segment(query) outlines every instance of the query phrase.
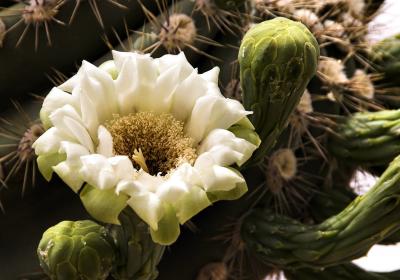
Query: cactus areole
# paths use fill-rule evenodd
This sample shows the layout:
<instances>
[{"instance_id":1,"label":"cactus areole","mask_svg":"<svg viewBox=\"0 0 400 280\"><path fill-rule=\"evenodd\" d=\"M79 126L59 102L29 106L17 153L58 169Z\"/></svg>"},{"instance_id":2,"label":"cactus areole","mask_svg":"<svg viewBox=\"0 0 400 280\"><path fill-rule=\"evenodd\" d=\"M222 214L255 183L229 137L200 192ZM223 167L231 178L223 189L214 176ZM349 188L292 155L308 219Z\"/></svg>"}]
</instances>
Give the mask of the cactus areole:
<instances>
[{"instance_id":1,"label":"cactus areole","mask_svg":"<svg viewBox=\"0 0 400 280\"><path fill-rule=\"evenodd\" d=\"M259 161L271 148L279 135L286 126L288 118L295 108L304 92L309 81L315 74L320 53L318 43L312 34L303 24L284 18L276 18L256 25L249 30L244 37L239 52L240 74L244 105L247 110L254 111L250 118L261 138L262 142L254 157L254 161Z\"/></svg>"}]
</instances>

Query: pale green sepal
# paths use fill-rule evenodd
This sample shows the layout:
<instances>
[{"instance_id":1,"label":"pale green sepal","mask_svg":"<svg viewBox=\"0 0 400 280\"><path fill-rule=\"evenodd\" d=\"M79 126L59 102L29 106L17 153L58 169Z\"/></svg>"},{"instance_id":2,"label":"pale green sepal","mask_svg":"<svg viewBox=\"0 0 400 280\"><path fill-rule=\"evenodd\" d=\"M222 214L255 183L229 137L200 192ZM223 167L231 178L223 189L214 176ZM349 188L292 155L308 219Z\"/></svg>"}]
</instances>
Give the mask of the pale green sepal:
<instances>
[{"instance_id":1,"label":"pale green sepal","mask_svg":"<svg viewBox=\"0 0 400 280\"><path fill-rule=\"evenodd\" d=\"M207 194L202 188L193 186L190 190L190 192L185 195L179 200L174 204L176 211L176 215L178 218L180 224L184 223L204 209L211 205L211 201L208 198Z\"/></svg>"},{"instance_id":2,"label":"pale green sepal","mask_svg":"<svg viewBox=\"0 0 400 280\"><path fill-rule=\"evenodd\" d=\"M237 125L253 130L255 130L255 128L253 124L251 122L248 117L245 117L243 118L233 125Z\"/></svg>"},{"instance_id":3,"label":"pale green sepal","mask_svg":"<svg viewBox=\"0 0 400 280\"><path fill-rule=\"evenodd\" d=\"M118 76L118 71L113 60L110 60L103 63L99 66L99 68L107 72L111 76L113 80L116 80Z\"/></svg>"},{"instance_id":4,"label":"pale green sepal","mask_svg":"<svg viewBox=\"0 0 400 280\"><path fill-rule=\"evenodd\" d=\"M118 217L121 211L125 208L127 204L128 196L121 193L118 196L113 189L101 190L90 185L86 184L83 188L80 194L80 198L85 208L91 216L99 221L106 223L116 224L120 224Z\"/></svg>"},{"instance_id":5,"label":"pale green sepal","mask_svg":"<svg viewBox=\"0 0 400 280\"><path fill-rule=\"evenodd\" d=\"M258 147L261 143L261 140L258 134L252 129L240 125L234 124L236 125L231 126L228 130L232 132L236 137L241 138L249 142Z\"/></svg>"},{"instance_id":6,"label":"pale green sepal","mask_svg":"<svg viewBox=\"0 0 400 280\"><path fill-rule=\"evenodd\" d=\"M174 209L170 204L165 203L163 206L164 208L164 214L162 218L158 224L158 230L156 231L150 228L151 237L154 242L163 245L170 245L176 241L179 236L180 232L180 227L179 222Z\"/></svg>"},{"instance_id":7,"label":"pale green sepal","mask_svg":"<svg viewBox=\"0 0 400 280\"><path fill-rule=\"evenodd\" d=\"M228 191L215 191L207 192L207 195L210 201L213 203L220 200L235 200L239 198L245 194L248 190L248 188L245 180L243 178L243 182L237 183L235 187L235 188L232 189ZM241 173L237 170L233 168L229 168L240 176L242 177Z\"/></svg>"},{"instance_id":8,"label":"pale green sepal","mask_svg":"<svg viewBox=\"0 0 400 280\"><path fill-rule=\"evenodd\" d=\"M42 108L39 113L39 116L42 123L44 129L47 130L51 127L53 126L51 121L49 117L49 114Z\"/></svg>"},{"instance_id":9,"label":"pale green sepal","mask_svg":"<svg viewBox=\"0 0 400 280\"><path fill-rule=\"evenodd\" d=\"M57 165L52 167L53 170L64 182L66 184L76 193L79 191L84 183L84 181L81 177L76 175L79 169L79 166L74 166L69 164L65 161L63 161L58 164Z\"/></svg>"},{"instance_id":10,"label":"pale green sepal","mask_svg":"<svg viewBox=\"0 0 400 280\"><path fill-rule=\"evenodd\" d=\"M66 154L62 154L56 153L57 154L43 155L38 156L37 161L38 168L43 177L48 181L50 181L52 177L53 172L53 168L51 167L55 166L59 163L66 160Z\"/></svg>"}]
</instances>

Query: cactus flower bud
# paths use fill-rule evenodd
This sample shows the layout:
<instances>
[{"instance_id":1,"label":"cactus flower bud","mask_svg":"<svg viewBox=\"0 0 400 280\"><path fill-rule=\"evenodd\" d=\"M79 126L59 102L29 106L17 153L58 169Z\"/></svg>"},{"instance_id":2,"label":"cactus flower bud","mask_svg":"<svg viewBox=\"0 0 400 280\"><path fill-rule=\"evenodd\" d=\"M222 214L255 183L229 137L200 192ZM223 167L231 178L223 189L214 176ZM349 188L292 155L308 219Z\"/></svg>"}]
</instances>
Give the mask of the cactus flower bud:
<instances>
[{"instance_id":1,"label":"cactus flower bud","mask_svg":"<svg viewBox=\"0 0 400 280\"><path fill-rule=\"evenodd\" d=\"M289 116L295 109L309 81L316 72L319 55L319 46L313 35L303 24L284 18L276 18L256 25L247 32L243 39L239 52L240 74L244 105L247 110L252 110L254 114L249 117L262 141L260 146L253 156L255 162L260 161L271 148L279 135L286 126Z\"/></svg>"},{"instance_id":2,"label":"cactus flower bud","mask_svg":"<svg viewBox=\"0 0 400 280\"><path fill-rule=\"evenodd\" d=\"M82 221L63 221L45 231L38 247L37 251L41 266L46 274L52 279L106 279L111 271L115 260L115 249L111 238L105 228L89 220Z\"/></svg>"}]
</instances>

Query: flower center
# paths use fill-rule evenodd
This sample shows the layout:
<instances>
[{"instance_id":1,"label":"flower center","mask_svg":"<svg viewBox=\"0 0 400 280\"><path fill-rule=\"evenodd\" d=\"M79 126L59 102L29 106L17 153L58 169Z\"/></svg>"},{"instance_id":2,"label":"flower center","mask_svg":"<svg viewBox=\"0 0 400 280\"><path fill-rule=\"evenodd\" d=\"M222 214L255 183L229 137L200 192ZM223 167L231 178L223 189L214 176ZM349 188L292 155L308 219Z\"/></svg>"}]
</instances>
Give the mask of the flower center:
<instances>
[{"instance_id":1,"label":"flower center","mask_svg":"<svg viewBox=\"0 0 400 280\"><path fill-rule=\"evenodd\" d=\"M183 123L177 120L170 114L162 114L158 115L151 112L139 112L120 117L116 116L113 120L107 122L106 127L111 134L113 139L113 144L114 154L119 155L128 155L136 169L141 168L150 174L155 175L160 173L165 176L169 171L174 169L181 164L185 162L193 164L197 156L196 150L193 146L194 140L184 134Z\"/></svg>"}]
</instances>

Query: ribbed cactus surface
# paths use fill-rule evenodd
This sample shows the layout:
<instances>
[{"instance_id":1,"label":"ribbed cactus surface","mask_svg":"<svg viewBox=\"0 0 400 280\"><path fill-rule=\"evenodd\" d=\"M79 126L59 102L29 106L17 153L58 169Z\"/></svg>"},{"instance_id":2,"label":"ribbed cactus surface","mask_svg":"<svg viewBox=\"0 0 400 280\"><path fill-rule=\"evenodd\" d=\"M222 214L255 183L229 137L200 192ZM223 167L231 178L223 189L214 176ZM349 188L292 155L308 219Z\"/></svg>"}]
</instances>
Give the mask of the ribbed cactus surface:
<instances>
[{"instance_id":1,"label":"ribbed cactus surface","mask_svg":"<svg viewBox=\"0 0 400 280\"><path fill-rule=\"evenodd\" d=\"M289 117L297 105L309 81L315 73L319 56L319 47L317 41L311 33L303 24L283 18L277 18L256 25L249 30L244 37L239 50L240 78L243 94L244 107L254 112L250 118L261 138L262 142L254 157L255 161L259 160L272 148L280 134L286 126Z\"/></svg>"},{"instance_id":2,"label":"ribbed cactus surface","mask_svg":"<svg viewBox=\"0 0 400 280\"><path fill-rule=\"evenodd\" d=\"M382 0L179 0L124 0L28 1L0 2L0 107L5 108L13 98L13 107L0 115L0 206L9 220L21 221L19 213L7 210L19 200L19 191L33 205L59 204L43 194L43 188L54 191L68 184L76 192L52 210L50 222L44 213L34 216L39 229L71 216L79 221L63 221L44 232L31 266L13 268L26 248L0 254L0 275L6 279L31 271L42 271L23 275L21 279L36 279L45 275L51 279L194 279L198 280L261 279L279 272L289 280L336 279L399 279L399 272L377 273L362 269L350 262L366 254L374 244L392 244L400 241L399 191L400 177L399 113L400 95L398 78L400 61L399 34L372 45L367 39L369 22L381 11ZM366 194L358 195L351 178L360 171L372 173L378 180ZM19 247L28 243L36 245L41 236L27 236L23 244L18 240L22 226L5 230L4 241ZM141 142L154 148L133 147L134 140L150 133L153 137ZM168 136L156 139L164 129L182 136L181 142ZM155 126L155 120L160 117L168 120L169 127ZM62 208L65 203L82 206L80 210ZM145 115L155 116L150 122L140 119ZM129 143L129 156L120 152ZM157 170L173 161L175 166ZM129 129L113 126L128 123ZM149 156L157 148L160 154Z\"/></svg>"},{"instance_id":3,"label":"ribbed cactus surface","mask_svg":"<svg viewBox=\"0 0 400 280\"><path fill-rule=\"evenodd\" d=\"M37 251L41 266L48 276L52 279L106 279L113 267L116 258L114 245L111 237L104 227L88 220L75 222L69 221L64 221L52 227L45 231L38 247Z\"/></svg>"}]
</instances>

